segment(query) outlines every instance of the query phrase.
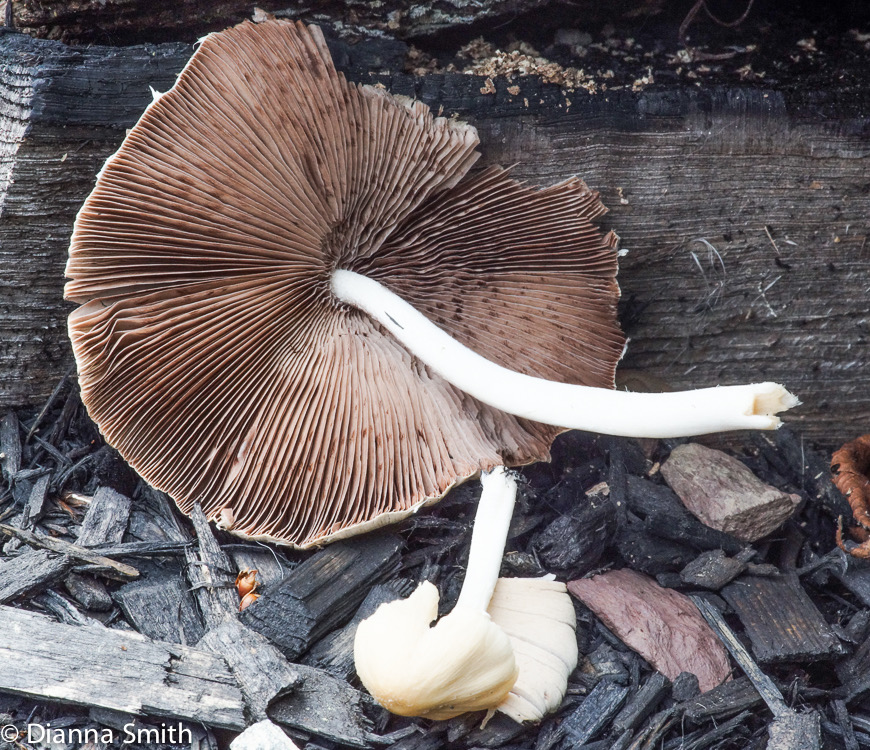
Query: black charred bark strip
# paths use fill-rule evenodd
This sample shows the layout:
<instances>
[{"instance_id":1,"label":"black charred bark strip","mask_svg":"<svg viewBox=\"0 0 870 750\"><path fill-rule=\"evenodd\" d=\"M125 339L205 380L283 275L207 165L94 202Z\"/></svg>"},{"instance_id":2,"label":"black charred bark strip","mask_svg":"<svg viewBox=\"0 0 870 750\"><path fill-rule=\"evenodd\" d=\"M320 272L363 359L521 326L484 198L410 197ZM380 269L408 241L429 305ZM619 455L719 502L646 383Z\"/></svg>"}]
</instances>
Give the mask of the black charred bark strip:
<instances>
[{"instance_id":1,"label":"black charred bark strip","mask_svg":"<svg viewBox=\"0 0 870 750\"><path fill-rule=\"evenodd\" d=\"M230 667L244 695L249 721L259 721L267 718L266 709L273 701L289 692L300 680L299 673L266 638L241 624L231 616L212 629L197 643L197 647L222 656Z\"/></svg>"},{"instance_id":2,"label":"black charred bark strip","mask_svg":"<svg viewBox=\"0 0 870 750\"><path fill-rule=\"evenodd\" d=\"M234 583L235 577L232 564L215 539L208 521L197 503L190 514L198 539L198 552L190 548L186 551L187 565L187 575L206 625L207 629L215 628L228 618L234 617L239 608L239 598Z\"/></svg>"},{"instance_id":3,"label":"black charred bark strip","mask_svg":"<svg viewBox=\"0 0 870 750\"><path fill-rule=\"evenodd\" d=\"M0 560L0 604L11 601L30 592L40 590L52 584L63 576L70 569L71 561L68 556L42 549L43 550L28 550L14 557Z\"/></svg>"},{"instance_id":4,"label":"black charred bark strip","mask_svg":"<svg viewBox=\"0 0 870 750\"><path fill-rule=\"evenodd\" d=\"M97 566L105 571L107 575L120 576L122 581L138 577L139 572L131 566L113 560L95 553L85 548L57 539L40 534L36 534L0 523L0 533L19 539L29 545L65 555L78 561L82 561Z\"/></svg>"},{"instance_id":5,"label":"black charred bark strip","mask_svg":"<svg viewBox=\"0 0 870 750\"><path fill-rule=\"evenodd\" d=\"M354 656L353 652L355 635L359 623L373 614L381 604L407 597L413 591L414 585L407 579L395 579L382 584L378 584L371 589L350 622L340 629L328 634L318 641L304 657L302 663L322 669L336 677L348 680L355 674Z\"/></svg>"},{"instance_id":6,"label":"black charred bark strip","mask_svg":"<svg viewBox=\"0 0 870 750\"><path fill-rule=\"evenodd\" d=\"M652 713L667 694L670 688L670 680L659 672L654 672L629 700L613 721L612 728L613 732L620 735L627 731L635 729Z\"/></svg>"},{"instance_id":7,"label":"black charred bark strip","mask_svg":"<svg viewBox=\"0 0 870 750\"><path fill-rule=\"evenodd\" d=\"M338 543L314 555L291 571L280 584L264 592L259 599L239 614L240 620L272 641L291 659L295 659L329 631L344 624L355 612L372 586L398 570L401 541L397 536L389 534L372 534Z\"/></svg>"},{"instance_id":8,"label":"black charred bark strip","mask_svg":"<svg viewBox=\"0 0 870 750\"><path fill-rule=\"evenodd\" d=\"M118 589L113 596L128 620L139 632L154 640L191 645L200 640L205 631L193 594L189 588L181 566L175 560L159 564L148 562L140 566L143 574L139 580L128 583Z\"/></svg>"},{"instance_id":9,"label":"black charred bark strip","mask_svg":"<svg viewBox=\"0 0 870 750\"><path fill-rule=\"evenodd\" d=\"M745 576L723 588L721 594L738 615L751 641L754 655L761 663L774 663L786 661L810 661L834 657L843 653L840 642L809 597L792 576L772 577Z\"/></svg>"},{"instance_id":10,"label":"black charred bark strip","mask_svg":"<svg viewBox=\"0 0 870 750\"><path fill-rule=\"evenodd\" d=\"M91 547L101 544L117 544L121 542L128 523L132 504L131 499L109 487L99 487L95 493L82 523L77 542L80 546Z\"/></svg>"}]
</instances>

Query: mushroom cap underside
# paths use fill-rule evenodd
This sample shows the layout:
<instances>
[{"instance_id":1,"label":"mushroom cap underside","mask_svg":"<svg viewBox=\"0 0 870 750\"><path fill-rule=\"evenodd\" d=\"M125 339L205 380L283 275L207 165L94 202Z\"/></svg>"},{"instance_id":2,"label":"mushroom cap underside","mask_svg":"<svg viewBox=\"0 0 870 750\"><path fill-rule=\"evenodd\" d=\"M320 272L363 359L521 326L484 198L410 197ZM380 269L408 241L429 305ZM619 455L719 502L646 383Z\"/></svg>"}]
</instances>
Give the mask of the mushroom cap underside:
<instances>
[{"instance_id":1,"label":"mushroom cap underside","mask_svg":"<svg viewBox=\"0 0 870 750\"><path fill-rule=\"evenodd\" d=\"M597 195L577 178L541 190L521 184L497 167L468 173L478 156L476 130L457 121L433 117L427 106L348 82L336 72L319 29L276 20L243 25L206 37L172 89L155 100L102 171L75 224L67 270L66 297L81 305L68 318L84 403L106 438L148 482L171 495L185 511L199 500L209 518L231 517L237 534L307 547L393 520L443 495L450 487L484 469L545 459L559 429L519 419L467 397L409 354L375 322L331 297L329 277L338 267L369 275L400 295L462 343L505 367L553 380L609 387L625 342L616 321L616 239L593 224L604 211Z\"/></svg>"}]
</instances>

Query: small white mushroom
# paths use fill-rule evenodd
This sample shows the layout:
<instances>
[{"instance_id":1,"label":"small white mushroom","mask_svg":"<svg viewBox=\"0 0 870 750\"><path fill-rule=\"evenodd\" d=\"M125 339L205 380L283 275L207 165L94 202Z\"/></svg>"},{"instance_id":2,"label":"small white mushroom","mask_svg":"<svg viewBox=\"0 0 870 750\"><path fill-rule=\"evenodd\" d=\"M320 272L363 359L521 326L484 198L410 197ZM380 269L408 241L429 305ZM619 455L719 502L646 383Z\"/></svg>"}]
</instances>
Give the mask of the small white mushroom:
<instances>
[{"instance_id":1,"label":"small white mushroom","mask_svg":"<svg viewBox=\"0 0 870 750\"><path fill-rule=\"evenodd\" d=\"M548 579L498 579L498 574L516 495L516 481L502 466L481 477L483 489L475 520L467 573L455 608L431 627L437 617L438 593L435 586L425 581L409 598L380 606L374 615L361 623L355 636L356 671L366 689L385 707L397 714L446 720L463 712L486 709L501 711L517 721L537 721L560 705L567 686L567 679L577 664L574 609L564 584Z\"/></svg>"},{"instance_id":2,"label":"small white mushroom","mask_svg":"<svg viewBox=\"0 0 870 750\"><path fill-rule=\"evenodd\" d=\"M436 623L439 596L435 586L425 581L408 599L384 604L357 628L354 652L357 673L364 686L383 706L400 715L445 719L470 711L495 708L501 704L517 680L518 669L511 637L494 622L487 611L495 587L516 493L516 481L501 466L481 477L483 490L476 515L466 576L455 608Z\"/></svg>"}]
</instances>

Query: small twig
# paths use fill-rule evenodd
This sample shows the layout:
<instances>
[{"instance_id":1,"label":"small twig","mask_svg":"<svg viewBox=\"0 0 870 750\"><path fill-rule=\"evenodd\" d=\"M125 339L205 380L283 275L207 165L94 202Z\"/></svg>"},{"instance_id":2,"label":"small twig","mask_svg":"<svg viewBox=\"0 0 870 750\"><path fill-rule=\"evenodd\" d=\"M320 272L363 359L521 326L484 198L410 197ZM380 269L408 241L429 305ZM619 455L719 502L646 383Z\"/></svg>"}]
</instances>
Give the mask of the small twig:
<instances>
[{"instance_id":1,"label":"small twig","mask_svg":"<svg viewBox=\"0 0 870 750\"><path fill-rule=\"evenodd\" d=\"M73 371L71 366L57 384L46 402L30 427L25 438L25 443L31 440L45 415L51 407L68 381ZM11 11L12 1L8 0L7 7L7 14L9 18L7 25L11 25Z\"/></svg>"},{"instance_id":2,"label":"small twig","mask_svg":"<svg viewBox=\"0 0 870 750\"><path fill-rule=\"evenodd\" d=\"M771 234L769 227L765 224L764 230L768 238L774 249L777 258L781 258L781 254L778 247Z\"/></svg>"},{"instance_id":3,"label":"small twig","mask_svg":"<svg viewBox=\"0 0 870 750\"><path fill-rule=\"evenodd\" d=\"M749 653L728 626L720 612L702 598L697 596L689 596L704 618L722 642L725 647L748 677L776 718L794 713L785 702L781 693L769 676L762 672Z\"/></svg>"},{"instance_id":4,"label":"small twig","mask_svg":"<svg viewBox=\"0 0 870 750\"><path fill-rule=\"evenodd\" d=\"M746 8L742 15L736 20L729 22L723 21L713 14L706 5L706 0L698 0L695 4L689 11L680 26L678 36L681 43L685 45L686 41L686 33L688 28L702 9L706 12L707 16L717 24L726 28L734 28L742 23L748 17L755 0L749 0Z\"/></svg>"},{"instance_id":5,"label":"small twig","mask_svg":"<svg viewBox=\"0 0 870 750\"><path fill-rule=\"evenodd\" d=\"M113 571L121 576L126 580L139 577L139 571L135 568L95 553L89 549L54 538L20 529L4 524L0 524L0 533L16 538L33 547L45 549Z\"/></svg>"}]
</instances>

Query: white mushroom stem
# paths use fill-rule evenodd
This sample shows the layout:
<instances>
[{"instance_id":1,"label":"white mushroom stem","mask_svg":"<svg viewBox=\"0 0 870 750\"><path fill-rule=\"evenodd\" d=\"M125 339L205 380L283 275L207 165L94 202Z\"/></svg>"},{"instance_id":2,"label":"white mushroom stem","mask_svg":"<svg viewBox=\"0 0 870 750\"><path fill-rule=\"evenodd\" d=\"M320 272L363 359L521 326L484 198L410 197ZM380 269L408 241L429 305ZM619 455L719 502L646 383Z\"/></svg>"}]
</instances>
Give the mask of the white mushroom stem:
<instances>
[{"instance_id":1,"label":"white mushroom stem","mask_svg":"<svg viewBox=\"0 0 870 750\"><path fill-rule=\"evenodd\" d=\"M516 481L502 465L481 474L482 493L477 508L470 546L468 566L459 597L453 611L465 608L485 612L493 595L500 569L510 523L514 510L517 488Z\"/></svg>"},{"instance_id":2,"label":"white mushroom stem","mask_svg":"<svg viewBox=\"0 0 870 750\"><path fill-rule=\"evenodd\" d=\"M551 425L623 436L659 438L697 435L737 429L775 429L782 423L775 415L798 404L799 400L779 384L768 382L748 385L726 386L671 393L636 393L562 383L524 375L495 364L458 342L399 297L374 280L347 270L336 270L332 277L332 290L338 299L365 312L380 323L415 356L453 385L484 403L519 417Z\"/></svg>"}]
</instances>

